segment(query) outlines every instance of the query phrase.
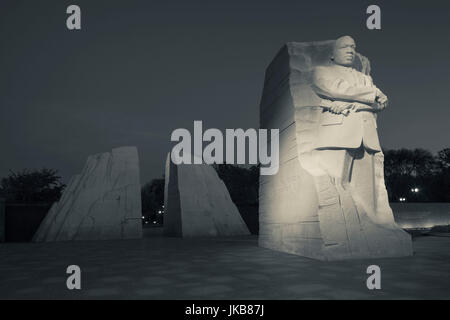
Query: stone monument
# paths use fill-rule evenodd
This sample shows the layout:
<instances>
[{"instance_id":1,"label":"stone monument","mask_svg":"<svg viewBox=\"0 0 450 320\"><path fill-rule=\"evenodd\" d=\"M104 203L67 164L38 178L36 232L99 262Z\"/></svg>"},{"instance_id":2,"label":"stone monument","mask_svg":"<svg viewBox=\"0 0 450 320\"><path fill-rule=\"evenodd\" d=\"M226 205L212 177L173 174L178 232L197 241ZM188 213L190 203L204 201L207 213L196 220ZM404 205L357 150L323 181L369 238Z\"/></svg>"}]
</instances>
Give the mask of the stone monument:
<instances>
[{"instance_id":1,"label":"stone monument","mask_svg":"<svg viewBox=\"0 0 450 320\"><path fill-rule=\"evenodd\" d=\"M382 91L375 86L370 75L370 64L368 59L355 51L355 41L347 36L337 40L303 43L287 43L279 52L267 69L260 109L260 127L267 129L278 128L280 132L280 169L275 176L260 176L260 223L259 246L322 260L334 260L356 258L395 257L412 255L412 245L410 236L396 225L388 200L384 179L383 154L379 145L375 115L387 106L388 100Z\"/></svg>"},{"instance_id":2,"label":"stone monument","mask_svg":"<svg viewBox=\"0 0 450 320\"><path fill-rule=\"evenodd\" d=\"M81 174L74 176L70 181L63 193L60 201L54 204L34 235L33 242L76 240L97 240L138 238L142 237L142 218L138 152L136 147L122 147L113 149L111 153L101 153L89 157Z\"/></svg>"},{"instance_id":3,"label":"stone monument","mask_svg":"<svg viewBox=\"0 0 450 320\"><path fill-rule=\"evenodd\" d=\"M204 164L173 164L169 153L166 161L164 203L164 234L169 236L188 237L228 236L249 235L249 231L236 206L233 202L225 185L212 166Z\"/></svg>"}]
</instances>

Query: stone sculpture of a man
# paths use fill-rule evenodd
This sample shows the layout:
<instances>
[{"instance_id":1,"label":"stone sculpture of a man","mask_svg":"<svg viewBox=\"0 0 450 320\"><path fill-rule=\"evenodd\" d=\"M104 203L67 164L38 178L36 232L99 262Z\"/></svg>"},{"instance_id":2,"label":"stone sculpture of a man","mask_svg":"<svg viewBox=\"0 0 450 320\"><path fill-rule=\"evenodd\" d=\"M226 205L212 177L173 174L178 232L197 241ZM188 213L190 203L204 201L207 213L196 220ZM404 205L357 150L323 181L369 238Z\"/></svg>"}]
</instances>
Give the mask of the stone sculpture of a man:
<instances>
[{"instance_id":1,"label":"stone sculpture of a man","mask_svg":"<svg viewBox=\"0 0 450 320\"><path fill-rule=\"evenodd\" d=\"M384 158L378 138L376 122L377 113L386 108L388 100L385 94L375 86L370 76L370 60L355 51L355 42L349 35L336 40L294 43L286 43L267 68L260 110L260 124L262 128L280 128L280 166L277 175L260 178L259 203L259 246L322 260L336 260L358 258L391 257L408 256L412 254L411 237L396 224L389 203L384 178Z\"/></svg>"},{"instance_id":2,"label":"stone sculpture of a man","mask_svg":"<svg viewBox=\"0 0 450 320\"><path fill-rule=\"evenodd\" d=\"M411 237L396 224L390 206L384 179L384 157L378 139L376 120L377 113L386 108L388 100L385 94L375 86L370 75L370 60L355 51L355 42L349 35L335 40L307 42L289 42L281 49L267 68L260 108L260 128L280 128L280 166L277 174L269 178L261 177L259 191L259 246L322 260L333 260L408 256L412 254Z\"/></svg>"},{"instance_id":3,"label":"stone sculpture of a man","mask_svg":"<svg viewBox=\"0 0 450 320\"><path fill-rule=\"evenodd\" d=\"M382 223L383 217L377 217L375 213L374 166L373 155L382 151L378 139L375 113L386 108L388 100L385 94L373 84L372 78L352 68L355 57L355 41L349 36L345 36L336 40L332 56L330 58L330 64L316 67L313 72L313 89L322 99L324 110L315 144L315 150L321 150L318 154L318 162L342 189L348 189L351 181L355 191L353 198L365 207L367 214L375 221Z\"/></svg>"}]
</instances>

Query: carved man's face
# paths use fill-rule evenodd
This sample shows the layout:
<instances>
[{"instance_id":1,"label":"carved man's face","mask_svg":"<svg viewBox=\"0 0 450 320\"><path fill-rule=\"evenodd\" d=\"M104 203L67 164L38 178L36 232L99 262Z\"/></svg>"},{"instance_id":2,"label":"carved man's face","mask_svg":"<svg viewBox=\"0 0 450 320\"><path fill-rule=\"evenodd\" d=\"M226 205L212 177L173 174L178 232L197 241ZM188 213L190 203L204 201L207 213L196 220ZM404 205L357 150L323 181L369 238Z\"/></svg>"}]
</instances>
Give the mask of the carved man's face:
<instances>
[{"instance_id":1,"label":"carved man's face","mask_svg":"<svg viewBox=\"0 0 450 320\"><path fill-rule=\"evenodd\" d=\"M336 40L333 52L333 60L336 64L344 66L350 66L353 64L355 57L355 49L356 47L355 42L352 38L348 36L344 36Z\"/></svg>"}]
</instances>

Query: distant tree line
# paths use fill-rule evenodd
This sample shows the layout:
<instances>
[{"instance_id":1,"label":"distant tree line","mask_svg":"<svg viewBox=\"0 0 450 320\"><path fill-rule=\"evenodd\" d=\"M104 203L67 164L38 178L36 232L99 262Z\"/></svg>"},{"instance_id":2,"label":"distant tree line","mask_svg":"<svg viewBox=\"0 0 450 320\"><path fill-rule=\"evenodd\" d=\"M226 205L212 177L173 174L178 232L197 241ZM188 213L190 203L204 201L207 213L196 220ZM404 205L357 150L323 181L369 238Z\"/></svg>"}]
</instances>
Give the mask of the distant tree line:
<instances>
[{"instance_id":1,"label":"distant tree line","mask_svg":"<svg viewBox=\"0 0 450 320\"><path fill-rule=\"evenodd\" d=\"M154 179L144 185L141 189L142 213L144 218L142 223L159 224L163 224L164 200L164 184L165 186L164 177L162 178Z\"/></svg>"},{"instance_id":2,"label":"distant tree line","mask_svg":"<svg viewBox=\"0 0 450 320\"><path fill-rule=\"evenodd\" d=\"M404 198L406 202L450 202L450 147L440 151L435 155L425 149L411 149L385 150L385 179L390 201L397 202ZM58 201L65 187L55 169L44 169L38 170L25 170L17 172L11 171L9 175L0 180L0 197L5 198L8 203L51 203ZM259 166L244 167L227 164L216 164L214 168L227 187L232 199L240 210L245 210L249 208L257 208L258 204L259 172ZM147 217L149 221L155 221L160 222L161 216L158 212L163 211L164 193L164 175L162 178L154 179L143 186L141 190L143 215Z\"/></svg>"},{"instance_id":3,"label":"distant tree line","mask_svg":"<svg viewBox=\"0 0 450 320\"><path fill-rule=\"evenodd\" d=\"M385 181L389 196L389 200L393 202L399 202L401 198L406 202L450 202L450 147L440 151L435 155L428 151L423 149L411 149L388 150L384 151L385 159Z\"/></svg>"},{"instance_id":4,"label":"distant tree line","mask_svg":"<svg viewBox=\"0 0 450 320\"><path fill-rule=\"evenodd\" d=\"M32 170L25 169L17 172L11 171L7 177L1 179L0 184L0 197L4 198L7 203L15 203L28 204L41 203L50 204L59 200L63 191L66 186L61 180L61 176L58 175L57 170L44 168L39 170L36 169Z\"/></svg>"}]
</instances>

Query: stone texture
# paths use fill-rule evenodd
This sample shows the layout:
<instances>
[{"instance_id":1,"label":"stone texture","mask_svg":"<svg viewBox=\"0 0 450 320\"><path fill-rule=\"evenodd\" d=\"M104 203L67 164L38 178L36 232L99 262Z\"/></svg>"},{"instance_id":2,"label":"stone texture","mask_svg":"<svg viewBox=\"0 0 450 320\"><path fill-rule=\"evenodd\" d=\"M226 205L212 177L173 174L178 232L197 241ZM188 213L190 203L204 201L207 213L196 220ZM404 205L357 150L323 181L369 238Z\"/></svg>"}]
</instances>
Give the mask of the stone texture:
<instances>
[{"instance_id":1,"label":"stone texture","mask_svg":"<svg viewBox=\"0 0 450 320\"><path fill-rule=\"evenodd\" d=\"M353 258L361 258L407 256L412 254L411 237L395 224L385 188L383 166L383 155L380 151L370 159L363 155L364 162L352 178L352 184L347 188L340 187L322 168L315 147L323 115L322 101L311 87L313 67L325 64L329 59L335 41L328 41L305 43L288 43L280 51L266 70L264 88L260 108L260 127L267 129L279 128L280 132L280 170L275 176L260 176L260 200L259 215L260 223L259 246L322 260L335 260ZM367 58L357 53L354 68L368 75L370 71L370 64ZM367 202L365 198L371 192L372 201ZM366 181L371 181L371 188L365 188Z\"/></svg>"},{"instance_id":2,"label":"stone texture","mask_svg":"<svg viewBox=\"0 0 450 320\"><path fill-rule=\"evenodd\" d=\"M185 237L204 236L227 236L246 235L250 234L247 227L234 203L232 201L228 191L225 185L218 175L213 167L205 164L184 164L176 165L171 162L169 153L166 161L165 182L165 197L164 234L171 236Z\"/></svg>"},{"instance_id":3,"label":"stone texture","mask_svg":"<svg viewBox=\"0 0 450 320\"><path fill-rule=\"evenodd\" d=\"M33 242L75 240L92 240L115 239L138 238L142 237L141 202L138 153L136 147L123 147L114 149L110 153L101 153L89 157L81 174L74 176L67 186L59 202L55 203L41 224L33 238Z\"/></svg>"}]
</instances>

